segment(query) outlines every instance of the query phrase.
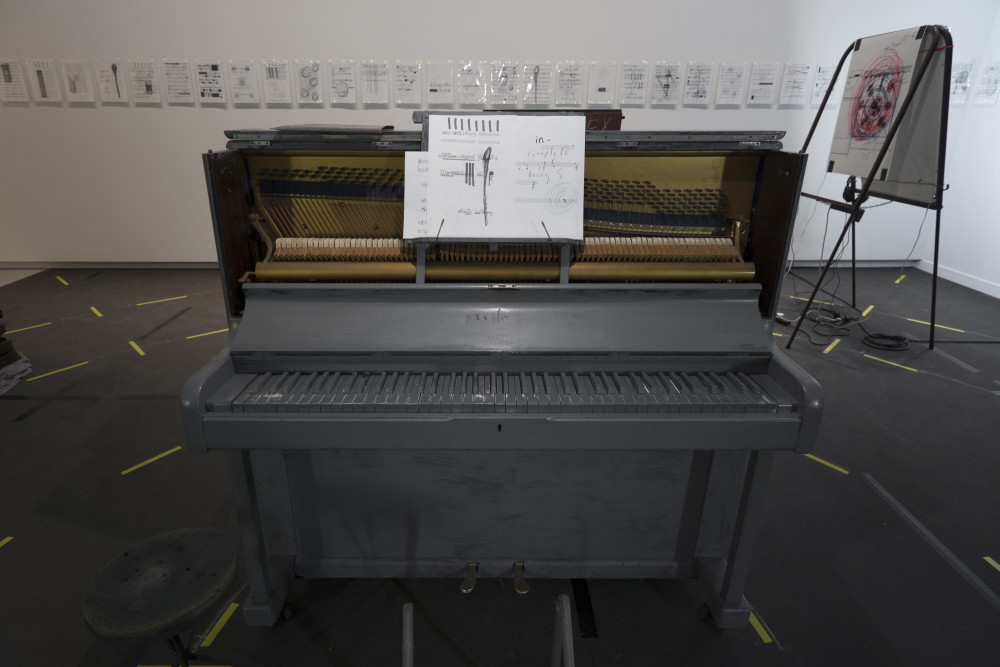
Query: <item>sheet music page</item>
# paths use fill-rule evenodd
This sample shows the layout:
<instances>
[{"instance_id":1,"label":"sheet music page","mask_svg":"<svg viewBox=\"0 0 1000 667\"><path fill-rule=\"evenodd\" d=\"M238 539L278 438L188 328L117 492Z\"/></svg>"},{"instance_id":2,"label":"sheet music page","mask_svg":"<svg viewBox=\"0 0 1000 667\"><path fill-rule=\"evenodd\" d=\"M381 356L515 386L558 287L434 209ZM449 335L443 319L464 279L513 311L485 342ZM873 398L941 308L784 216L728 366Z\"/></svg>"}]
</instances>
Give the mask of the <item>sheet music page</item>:
<instances>
[{"instance_id":1,"label":"sheet music page","mask_svg":"<svg viewBox=\"0 0 1000 667\"><path fill-rule=\"evenodd\" d=\"M289 64L284 59L262 59L263 87L263 99L266 104L291 104L293 100L291 93Z\"/></svg>"},{"instance_id":2,"label":"sheet music page","mask_svg":"<svg viewBox=\"0 0 1000 667\"><path fill-rule=\"evenodd\" d=\"M779 99L779 105L804 105L807 101L807 86L812 67L810 63L799 63L787 62L783 74Z\"/></svg>"},{"instance_id":3,"label":"sheet music page","mask_svg":"<svg viewBox=\"0 0 1000 667\"><path fill-rule=\"evenodd\" d=\"M97 77L98 92L102 103L127 103L127 77L121 66L118 58L95 58L94 60Z\"/></svg>"},{"instance_id":4,"label":"sheet music page","mask_svg":"<svg viewBox=\"0 0 1000 667\"><path fill-rule=\"evenodd\" d=\"M714 68L714 61L688 61L687 70L684 82L683 97L683 104L698 104L703 105L708 104L711 91Z\"/></svg>"},{"instance_id":5,"label":"sheet music page","mask_svg":"<svg viewBox=\"0 0 1000 667\"><path fill-rule=\"evenodd\" d=\"M522 102L527 105L548 105L552 103L554 69L550 61L527 61L522 67L522 75L523 89Z\"/></svg>"},{"instance_id":6,"label":"sheet music page","mask_svg":"<svg viewBox=\"0 0 1000 667\"><path fill-rule=\"evenodd\" d=\"M20 62L17 58L5 58L0 60L0 101L7 102L29 102L29 97Z\"/></svg>"},{"instance_id":7,"label":"sheet music page","mask_svg":"<svg viewBox=\"0 0 1000 667\"><path fill-rule=\"evenodd\" d=\"M449 105L455 102L454 86L454 67L452 61L427 61L426 66L426 100L429 105Z\"/></svg>"},{"instance_id":8,"label":"sheet music page","mask_svg":"<svg viewBox=\"0 0 1000 667\"><path fill-rule=\"evenodd\" d=\"M253 59L228 59L228 68L233 104L259 104L260 96L256 65Z\"/></svg>"},{"instance_id":9,"label":"sheet music page","mask_svg":"<svg viewBox=\"0 0 1000 667\"><path fill-rule=\"evenodd\" d=\"M745 61L733 62L722 61L720 65L719 80L715 98L715 105L741 105L746 67Z\"/></svg>"},{"instance_id":10,"label":"sheet music page","mask_svg":"<svg viewBox=\"0 0 1000 667\"><path fill-rule=\"evenodd\" d=\"M361 60L360 66L361 100L363 104L388 104L389 99L388 80L388 66L385 61L367 60Z\"/></svg>"},{"instance_id":11,"label":"sheet music page","mask_svg":"<svg viewBox=\"0 0 1000 667\"><path fill-rule=\"evenodd\" d=\"M483 105L489 102L489 79L488 70L489 64L483 61L464 61L459 64L457 72L458 104L463 105Z\"/></svg>"},{"instance_id":12,"label":"sheet music page","mask_svg":"<svg viewBox=\"0 0 1000 667\"><path fill-rule=\"evenodd\" d=\"M623 64L620 98L621 105L645 105L648 92L648 84L649 66L648 61L626 61Z\"/></svg>"},{"instance_id":13,"label":"sheet music page","mask_svg":"<svg viewBox=\"0 0 1000 667\"><path fill-rule=\"evenodd\" d=\"M1000 61L994 60L990 60L983 69L978 82L974 95L975 104L981 106L991 106L996 105L1000 91Z\"/></svg>"},{"instance_id":14,"label":"sheet music page","mask_svg":"<svg viewBox=\"0 0 1000 667\"><path fill-rule=\"evenodd\" d=\"M662 61L657 61L654 66L651 101L652 105L675 105L680 102L681 84L681 65L679 61L666 62Z\"/></svg>"},{"instance_id":15,"label":"sheet music page","mask_svg":"<svg viewBox=\"0 0 1000 667\"><path fill-rule=\"evenodd\" d=\"M394 78L395 104L419 105L421 101L421 63L417 61L405 61L397 60L395 63Z\"/></svg>"},{"instance_id":16,"label":"sheet music page","mask_svg":"<svg viewBox=\"0 0 1000 667\"><path fill-rule=\"evenodd\" d=\"M404 218L403 239L416 239L427 238L432 235L428 221L428 174L429 152L407 151L404 155Z\"/></svg>"},{"instance_id":17,"label":"sheet music page","mask_svg":"<svg viewBox=\"0 0 1000 667\"><path fill-rule=\"evenodd\" d=\"M491 70L490 84L491 92L491 104L496 105L510 105L519 103L520 94L520 82L519 69L516 61L494 61Z\"/></svg>"},{"instance_id":18,"label":"sheet music page","mask_svg":"<svg viewBox=\"0 0 1000 667\"><path fill-rule=\"evenodd\" d=\"M490 114L466 115L435 114L429 118L428 230L431 238L452 239L581 239L583 234L583 168L585 141L585 118L581 116L521 116Z\"/></svg>"},{"instance_id":19,"label":"sheet music page","mask_svg":"<svg viewBox=\"0 0 1000 667\"><path fill-rule=\"evenodd\" d=\"M593 61L590 66L590 73L588 89L588 104L613 104L615 97L617 70L617 65L616 61L597 62Z\"/></svg>"},{"instance_id":20,"label":"sheet music page","mask_svg":"<svg viewBox=\"0 0 1000 667\"><path fill-rule=\"evenodd\" d=\"M159 104L161 100L156 73L155 63L154 59L128 59L128 64L129 79L133 101L139 103Z\"/></svg>"},{"instance_id":21,"label":"sheet music page","mask_svg":"<svg viewBox=\"0 0 1000 667\"><path fill-rule=\"evenodd\" d=\"M189 63L186 58L176 59L164 58L162 61L164 81L164 94L168 104L189 103L194 104L194 86Z\"/></svg>"},{"instance_id":22,"label":"sheet music page","mask_svg":"<svg viewBox=\"0 0 1000 667\"><path fill-rule=\"evenodd\" d=\"M26 59L33 96L36 102L61 102L63 98L59 83L54 59Z\"/></svg>"},{"instance_id":23,"label":"sheet music page","mask_svg":"<svg viewBox=\"0 0 1000 667\"><path fill-rule=\"evenodd\" d=\"M89 66L85 59L61 59L61 66L66 94L68 102L95 102L94 88Z\"/></svg>"},{"instance_id":24,"label":"sheet music page","mask_svg":"<svg viewBox=\"0 0 1000 667\"><path fill-rule=\"evenodd\" d=\"M330 92L329 97L331 105L354 105L357 101L357 97L354 60L334 60L329 60Z\"/></svg>"},{"instance_id":25,"label":"sheet music page","mask_svg":"<svg viewBox=\"0 0 1000 667\"><path fill-rule=\"evenodd\" d=\"M752 64L746 104L771 106L777 95L776 87L779 67L778 61L766 62L755 62Z\"/></svg>"},{"instance_id":26,"label":"sheet music page","mask_svg":"<svg viewBox=\"0 0 1000 667\"><path fill-rule=\"evenodd\" d=\"M814 81L811 101L811 105L820 105L832 80L833 75L835 71L835 65L829 63L825 63L817 66L815 81ZM836 95L832 93L828 101L828 107L834 105L836 100Z\"/></svg>"},{"instance_id":27,"label":"sheet music page","mask_svg":"<svg viewBox=\"0 0 1000 667\"><path fill-rule=\"evenodd\" d=\"M557 68L556 99L556 105L582 105L584 100L584 84L586 77L586 69L587 65L585 61L559 61Z\"/></svg>"},{"instance_id":28,"label":"sheet music page","mask_svg":"<svg viewBox=\"0 0 1000 667\"><path fill-rule=\"evenodd\" d=\"M952 67L950 87L950 98L949 103L952 105L965 105L968 98L968 93L971 87L973 62L964 62L962 63L953 63Z\"/></svg>"},{"instance_id":29,"label":"sheet music page","mask_svg":"<svg viewBox=\"0 0 1000 667\"><path fill-rule=\"evenodd\" d=\"M196 68L198 96L202 104L226 104L226 93L223 69L218 59L196 59L195 63Z\"/></svg>"}]
</instances>

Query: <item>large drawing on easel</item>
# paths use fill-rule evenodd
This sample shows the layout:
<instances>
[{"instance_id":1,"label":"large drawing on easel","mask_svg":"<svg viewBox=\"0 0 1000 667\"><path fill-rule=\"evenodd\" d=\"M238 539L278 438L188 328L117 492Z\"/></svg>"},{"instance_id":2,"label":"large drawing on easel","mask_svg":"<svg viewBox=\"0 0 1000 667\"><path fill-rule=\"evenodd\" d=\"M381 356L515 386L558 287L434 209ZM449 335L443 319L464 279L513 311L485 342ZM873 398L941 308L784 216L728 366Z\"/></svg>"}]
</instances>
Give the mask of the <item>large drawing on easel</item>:
<instances>
[{"instance_id":1,"label":"large drawing on easel","mask_svg":"<svg viewBox=\"0 0 1000 667\"><path fill-rule=\"evenodd\" d=\"M869 175L909 92L914 75L926 57L933 58L879 167L870 191L872 195L885 194L929 203L933 199L938 181L937 174L944 59L933 42L934 38L921 27L865 38L858 41L851 58L829 158L829 171L865 178Z\"/></svg>"}]
</instances>

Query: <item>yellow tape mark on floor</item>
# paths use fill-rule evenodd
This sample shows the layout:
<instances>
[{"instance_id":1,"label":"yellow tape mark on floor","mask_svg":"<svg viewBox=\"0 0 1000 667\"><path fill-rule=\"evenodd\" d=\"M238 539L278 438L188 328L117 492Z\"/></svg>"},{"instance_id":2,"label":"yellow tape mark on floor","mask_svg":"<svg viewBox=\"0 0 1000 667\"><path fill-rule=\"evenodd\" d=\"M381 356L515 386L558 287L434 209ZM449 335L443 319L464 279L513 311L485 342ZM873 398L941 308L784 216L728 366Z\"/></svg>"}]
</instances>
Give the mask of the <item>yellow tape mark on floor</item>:
<instances>
[{"instance_id":1,"label":"yellow tape mark on floor","mask_svg":"<svg viewBox=\"0 0 1000 667\"><path fill-rule=\"evenodd\" d=\"M240 604L236 603L231 603L226 610L200 644L201 647L209 647L216 638Z\"/></svg>"},{"instance_id":2,"label":"yellow tape mark on floor","mask_svg":"<svg viewBox=\"0 0 1000 667\"><path fill-rule=\"evenodd\" d=\"M9 536L0 541L0 547L2 547L11 541L14 538L11 536Z\"/></svg>"},{"instance_id":3,"label":"yellow tape mark on floor","mask_svg":"<svg viewBox=\"0 0 1000 667\"><path fill-rule=\"evenodd\" d=\"M1000 572L1000 563L988 556L984 556L984 560ZM0 542L0 546L2 546L3 542ZM6 538L9 540L10 538Z\"/></svg>"},{"instance_id":4,"label":"yellow tape mark on floor","mask_svg":"<svg viewBox=\"0 0 1000 667\"><path fill-rule=\"evenodd\" d=\"M182 449L181 445L173 448L144 461L125 470L121 471L120 475L125 475L165 457Z\"/></svg>"},{"instance_id":5,"label":"yellow tape mark on floor","mask_svg":"<svg viewBox=\"0 0 1000 667\"><path fill-rule=\"evenodd\" d=\"M192 339L200 337L222 333L229 331L228 327L227 329L223 329L202 333L189 336L185 337L188 339Z\"/></svg>"},{"instance_id":6,"label":"yellow tape mark on floor","mask_svg":"<svg viewBox=\"0 0 1000 667\"><path fill-rule=\"evenodd\" d=\"M814 300L813 303L818 304L834 306L835 305L833 302ZM789 296L789 298L796 300L805 301L809 300L806 298L795 296Z\"/></svg>"},{"instance_id":7,"label":"yellow tape mark on floor","mask_svg":"<svg viewBox=\"0 0 1000 667\"><path fill-rule=\"evenodd\" d=\"M960 329L950 327L938 324L933 325L938 328L944 329L956 332L965 333L965 331ZM930 325L930 323L928 322L910 318L906 318L907 322L908 321L925 325Z\"/></svg>"},{"instance_id":8,"label":"yellow tape mark on floor","mask_svg":"<svg viewBox=\"0 0 1000 667\"><path fill-rule=\"evenodd\" d=\"M56 274L55 278L63 285L68 287L68 282L60 276Z\"/></svg>"},{"instance_id":9,"label":"yellow tape mark on floor","mask_svg":"<svg viewBox=\"0 0 1000 667\"><path fill-rule=\"evenodd\" d=\"M130 340L129 343L132 348L141 356L145 356L145 354L146 354L134 340Z\"/></svg>"},{"instance_id":10,"label":"yellow tape mark on floor","mask_svg":"<svg viewBox=\"0 0 1000 667\"><path fill-rule=\"evenodd\" d=\"M97 317L103 317L102 313L95 307L91 306L90 309Z\"/></svg>"},{"instance_id":11,"label":"yellow tape mark on floor","mask_svg":"<svg viewBox=\"0 0 1000 667\"><path fill-rule=\"evenodd\" d=\"M775 332L772 332L772 335L778 337L783 337L783 334Z\"/></svg>"},{"instance_id":12,"label":"yellow tape mark on floor","mask_svg":"<svg viewBox=\"0 0 1000 667\"><path fill-rule=\"evenodd\" d=\"M19 332L37 328L48 326L52 324L52 322L47 322L45 323L39 324L21 328L20 329L10 330L6 331L4 335L6 335Z\"/></svg>"},{"instance_id":13,"label":"yellow tape mark on floor","mask_svg":"<svg viewBox=\"0 0 1000 667\"><path fill-rule=\"evenodd\" d=\"M832 342L824 349L823 354L827 354L833 350L837 346L841 340L840 338L837 338Z\"/></svg>"},{"instance_id":14,"label":"yellow tape mark on floor","mask_svg":"<svg viewBox=\"0 0 1000 667\"><path fill-rule=\"evenodd\" d=\"M43 378L59 373L83 366L88 364L90 361L86 361L77 364L53 371L39 375L27 378L28 382Z\"/></svg>"},{"instance_id":15,"label":"yellow tape mark on floor","mask_svg":"<svg viewBox=\"0 0 1000 667\"><path fill-rule=\"evenodd\" d=\"M182 296L180 296L151 301L138 303L137 302L136 306L141 306L159 303L171 301L188 298L186 294Z\"/></svg>"},{"instance_id":16,"label":"yellow tape mark on floor","mask_svg":"<svg viewBox=\"0 0 1000 667\"><path fill-rule=\"evenodd\" d=\"M750 623L761 639L766 644L772 643L773 640L752 611L749 616Z\"/></svg>"},{"instance_id":17,"label":"yellow tape mark on floor","mask_svg":"<svg viewBox=\"0 0 1000 667\"><path fill-rule=\"evenodd\" d=\"M903 281L906 277L905 273L904 275L903 273L896 281L895 279L895 284L898 284Z\"/></svg>"},{"instance_id":18,"label":"yellow tape mark on floor","mask_svg":"<svg viewBox=\"0 0 1000 667\"><path fill-rule=\"evenodd\" d=\"M843 474L848 475L849 471L839 466L818 457L812 454L805 454L804 456L833 469Z\"/></svg>"},{"instance_id":19,"label":"yellow tape mark on floor","mask_svg":"<svg viewBox=\"0 0 1000 667\"><path fill-rule=\"evenodd\" d=\"M874 305L870 305L862 312L862 316L866 316L874 309Z\"/></svg>"},{"instance_id":20,"label":"yellow tape mark on floor","mask_svg":"<svg viewBox=\"0 0 1000 667\"><path fill-rule=\"evenodd\" d=\"M903 369L913 372L919 372L917 369L913 368L893 362L870 355L864 354L863 356L870 359L874 360L897 367Z\"/></svg>"}]
</instances>

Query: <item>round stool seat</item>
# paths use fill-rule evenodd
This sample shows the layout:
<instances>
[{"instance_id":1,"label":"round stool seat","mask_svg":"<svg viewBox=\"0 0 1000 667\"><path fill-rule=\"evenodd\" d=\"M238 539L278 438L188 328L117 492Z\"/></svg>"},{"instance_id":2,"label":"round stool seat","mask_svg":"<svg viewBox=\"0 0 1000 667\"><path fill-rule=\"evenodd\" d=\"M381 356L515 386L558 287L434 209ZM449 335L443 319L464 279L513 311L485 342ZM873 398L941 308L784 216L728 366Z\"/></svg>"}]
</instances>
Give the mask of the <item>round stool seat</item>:
<instances>
[{"instance_id":1,"label":"round stool seat","mask_svg":"<svg viewBox=\"0 0 1000 667\"><path fill-rule=\"evenodd\" d=\"M94 578L82 601L83 618L96 635L109 639L124 641L146 639L178 633L218 603L234 579L237 567L237 551L223 533L209 528L185 528L157 535L131 547L115 558Z\"/></svg>"}]
</instances>

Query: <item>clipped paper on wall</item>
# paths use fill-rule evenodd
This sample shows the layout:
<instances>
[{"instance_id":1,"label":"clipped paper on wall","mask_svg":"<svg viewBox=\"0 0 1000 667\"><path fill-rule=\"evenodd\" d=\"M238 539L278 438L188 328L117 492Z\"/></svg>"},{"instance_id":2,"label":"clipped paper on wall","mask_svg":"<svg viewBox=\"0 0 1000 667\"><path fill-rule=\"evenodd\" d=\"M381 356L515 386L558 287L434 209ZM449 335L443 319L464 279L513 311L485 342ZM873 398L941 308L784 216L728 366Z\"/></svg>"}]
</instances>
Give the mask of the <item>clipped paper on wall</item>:
<instances>
[{"instance_id":1,"label":"clipped paper on wall","mask_svg":"<svg viewBox=\"0 0 1000 667\"><path fill-rule=\"evenodd\" d=\"M779 100L779 105L805 105L809 98L808 91L808 82L812 67L809 63L786 62L781 84Z\"/></svg>"},{"instance_id":2,"label":"clipped paper on wall","mask_svg":"<svg viewBox=\"0 0 1000 667\"><path fill-rule=\"evenodd\" d=\"M617 61L595 62L590 63L590 73L588 91L588 104L613 104L615 97L617 70Z\"/></svg>"},{"instance_id":3,"label":"clipped paper on wall","mask_svg":"<svg viewBox=\"0 0 1000 667\"><path fill-rule=\"evenodd\" d=\"M95 102L94 88L89 65L85 59L75 59L65 58L60 60L67 101L71 102Z\"/></svg>"},{"instance_id":4,"label":"clipped paper on wall","mask_svg":"<svg viewBox=\"0 0 1000 667\"><path fill-rule=\"evenodd\" d=\"M294 68L295 78L296 99L299 105L322 105L324 100L323 93L321 63L319 59L296 59Z\"/></svg>"},{"instance_id":5,"label":"clipped paper on wall","mask_svg":"<svg viewBox=\"0 0 1000 667\"><path fill-rule=\"evenodd\" d=\"M554 70L550 61L528 61L523 64L521 69L522 87L522 102L527 105L548 105L552 103L553 85L553 78Z\"/></svg>"},{"instance_id":6,"label":"clipped paper on wall","mask_svg":"<svg viewBox=\"0 0 1000 667\"><path fill-rule=\"evenodd\" d=\"M361 101L365 104L388 104L389 96L388 64L383 60L361 60L360 67Z\"/></svg>"},{"instance_id":7,"label":"clipped paper on wall","mask_svg":"<svg viewBox=\"0 0 1000 667\"><path fill-rule=\"evenodd\" d=\"M677 105L680 101L682 87L681 72L681 65L679 61L666 62L662 61L657 61L654 66L651 99L652 105Z\"/></svg>"},{"instance_id":8,"label":"clipped paper on wall","mask_svg":"<svg viewBox=\"0 0 1000 667\"><path fill-rule=\"evenodd\" d=\"M458 64L456 76L458 93L458 104L463 105L486 105L489 101L489 63L482 61L463 61Z\"/></svg>"},{"instance_id":9,"label":"clipped paper on wall","mask_svg":"<svg viewBox=\"0 0 1000 667\"><path fill-rule=\"evenodd\" d=\"M100 98L103 103L125 103L129 100L127 96L128 78L124 70L121 66L118 58L95 58L94 62L97 75L97 85Z\"/></svg>"},{"instance_id":10,"label":"clipped paper on wall","mask_svg":"<svg viewBox=\"0 0 1000 667\"><path fill-rule=\"evenodd\" d=\"M496 105L513 105L518 104L520 96L520 72L516 61L496 61L492 64L490 80L491 104Z\"/></svg>"},{"instance_id":11,"label":"clipped paper on wall","mask_svg":"<svg viewBox=\"0 0 1000 667\"><path fill-rule=\"evenodd\" d=\"M5 102L29 102L29 97L20 62L17 58L4 58L0 60L0 101Z\"/></svg>"},{"instance_id":12,"label":"clipped paper on wall","mask_svg":"<svg viewBox=\"0 0 1000 667\"><path fill-rule=\"evenodd\" d=\"M587 63L583 61L576 61L566 60L558 62L557 71L556 96L556 105L566 106L575 105L582 105L584 101L584 85L586 78Z\"/></svg>"},{"instance_id":13,"label":"clipped paper on wall","mask_svg":"<svg viewBox=\"0 0 1000 667\"><path fill-rule=\"evenodd\" d=\"M36 59L28 58L26 62L33 96L36 102L61 102L63 98L59 83L54 59Z\"/></svg>"},{"instance_id":14,"label":"clipped paper on wall","mask_svg":"<svg viewBox=\"0 0 1000 667\"><path fill-rule=\"evenodd\" d=\"M197 59L195 62L198 97L202 104L226 104L226 93L223 69L218 59Z\"/></svg>"},{"instance_id":15,"label":"clipped paper on wall","mask_svg":"<svg viewBox=\"0 0 1000 667\"><path fill-rule=\"evenodd\" d=\"M155 61L151 59L131 59L127 62L133 101L137 103L159 104L161 100L156 71Z\"/></svg>"},{"instance_id":16,"label":"clipped paper on wall","mask_svg":"<svg viewBox=\"0 0 1000 667\"><path fill-rule=\"evenodd\" d=\"M330 60L329 64L330 88L330 103L334 105L354 105L357 101L357 97L355 73L355 65L353 60Z\"/></svg>"},{"instance_id":17,"label":"clipped paper on wall","mask_svg":"<svg viewBox=\"0 0 1000 667\"><path fill-rule=\"evenodd\" d=\"M620 104L625 105L645 105L648 93L648 86L649 66L648 61L630 61L626 60L623 64L620 97Z\"/></svg>"},{"instance_id":18,"label":"clipped paper on wall","mask_svg":"<svg viewBox=\"0 0 1000 667\"><path fill-rule=\"evenodd\" d=\"M261 59L262 69L263 99L266 104L290 104L293 100L291 93L291 82L290 69L287 61L276 59Z\"/></svg>"},{"instance_id":19,"label":"clipped paper on wall","mask_svg":"<svg viewBox=\"0 0 1000 667\"><path fill-rule=\"evenodd\" d=\"M421 61L405 61L397 60L395 64L394 85L394 99L396 104L405 105L420 105L422 88L421 83Z\"/></svg>"},{"instance_id":20,"label":"clipped paper on wall","mask_svg":"<svg viewBox=\"0 0 1000 667\"><path fill-rule=\"evenodd\" d=\"M228 59L228 71L233 104L247 104L256 105L260 103L260 97L256 64L253 59Z\"/></svg>"},{"instance_id":21,"label":"clipped paper on wall","mask_svg":"<svg viewBox=\"0 0 1000 667\"><path fill-rule=\"evenodd\" d=\"M176 59L164 58L162 62L164 81L164 95L168 104L193 104L195 99L194 86L190 65L187 59Z\"/></svg>"},{"instance_id":22,"label":"clipped paper on wall","mask_svg":"<svg viewBox=\"0 0 1000 667\"><path fill-rule=\"evenodd\" d=\"M754 61L752 65L746 101L747 105L754 105L769 106L773 104L777 95L777 90L778 73L780 65L777 61L759 62Z\"/></svg>"},{"instance_id":23,"label":"clipped paper on wall","mask_svg":"<svg viewBox=\"0 0 1000 667\"><path fill-rule=\"evenodd\" d=\"M683 105L707 105L711 92L714 70L714 61L688 61L687 70L684 81L683 96Z\"/></svg>"},{"instance_id":24,"label":"clipped paper on wall","mask_svg":"<svg viewBox=\"0 0 1000 667\"><path fill-rule=\"evenodd\" d=\"M719 77L715 100L715 105L738 105L742 103L742 98L746 68L745 61L732 62L722 61L719 70Z\"/></svg>"},{"instance_id":25,"label":"clipped paper on wall","mask_svg":"<svg viewBox=\"0 0 1000 667\"><path fill-rule=\"evenodd\" d=\"M454 86L454 64L450 61L427 61L426 66L426 102L430 105L449 105L455 102Z\"/></svg>"}]
</instances>

